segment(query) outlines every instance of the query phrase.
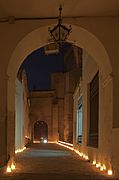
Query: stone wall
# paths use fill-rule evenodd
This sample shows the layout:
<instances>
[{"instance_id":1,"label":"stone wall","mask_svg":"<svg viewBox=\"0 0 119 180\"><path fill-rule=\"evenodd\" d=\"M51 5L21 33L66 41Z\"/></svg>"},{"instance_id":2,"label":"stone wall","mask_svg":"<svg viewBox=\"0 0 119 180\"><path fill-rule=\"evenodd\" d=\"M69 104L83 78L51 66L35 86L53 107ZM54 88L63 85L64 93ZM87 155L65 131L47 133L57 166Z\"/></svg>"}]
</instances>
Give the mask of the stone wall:
<instances>
[{"instance_id":1,"label":"stone wall","mask_svg":"<svg viewBox=\"0 0 119 180\"><path fill-rule=\"evenodd\" d=\"M53 135L54 137L53 130L53 103L54 91L38 91L34 92L36 91L30 93L30 130L33 131L34 129L34 123L37 121L43 121L47 123L48 127L48 139L49 141L53 141ZM32 139L34 138L32 137L31 137Z\"/></svg>"},{"instance_id":2,"label":"stone wall","mask_svg":"<svg viewBox=\"0 0 119 180\"><path fill-rule=\"evenodd\" d=\"M88 146L88 142L89 122L90 111L89 104L89 85L91 81L99 69L92 57L86 52L84 50L83 55L83 71L82 82L76 90L74 96L74 146L77 148L83 153L88 155L90 160L92 161L94 160L101 163L106 165L107 169L111 169L115 167L114 166L112 162L112 157L114 156L113 152L117 152L116 147L114 151L112 151L114 142L113 144L112 138L114 138L112 135L113 130L112 132L113 123L112 119L113 115L112 108L113 104L112 95L113 94L112 87L112 80L113 79L109 78L105 80L103 79L100 70L99 73L99 141L98 148ZM81 94L82 94L82 109L83 107L82 116L83 114L82 121L82 126L83 124L82 131L82 144L77 144L76 135L76 128L77 130L76 123L77 116L76 115L76 111L78 100ZM80 91L81 87L83 89Z\"/></svg>"}]
</instances>

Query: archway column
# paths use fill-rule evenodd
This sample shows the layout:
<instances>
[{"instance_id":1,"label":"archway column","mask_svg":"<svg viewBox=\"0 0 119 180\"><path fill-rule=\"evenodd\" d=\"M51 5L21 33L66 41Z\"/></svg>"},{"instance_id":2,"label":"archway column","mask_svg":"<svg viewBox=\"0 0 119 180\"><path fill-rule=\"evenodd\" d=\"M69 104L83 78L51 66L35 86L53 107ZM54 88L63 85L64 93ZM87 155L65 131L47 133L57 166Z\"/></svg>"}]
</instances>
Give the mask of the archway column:
<instances>
[{"instance_id":1,"label":"archway column","mask_svg":"<svg viewBox=\"0 0 119 180\"><path fill-rule=\"evenodd\" d=\"M10 156L10 158L14 158L15 152L15 96L16 92L15 87L16 83L15 82L15 78L8 77L8 88L7 90L8 94L7 99L8 97L7 102L8 102L7 111L7 116L8 114L7 121L7 151Z\"/></svg>"},{"instance_id":2,"label":"archway column","mask_svg":"<svg viewBox=\"0 0 119 180\"><path fill-rule=\"evenodd\" d=\"M113 128L119 128L119 74L117 77L116 73L113 78L113 99L114 97L113 102Z\"/></svg>"},{"instance_id":3,"label":"archway column","mask_svg":"<svg viewBox=\"0 0 119 180\"><path fill-rule=\"evenodd\" d=\"M73 137L73 92L70 92L66 93L64 100L65 104L64 102L64 140L67 142L72 143Z\"/></svg>"},{"instance_id":4,"label":"archway column","mask_svg":"<svg viewBox=\"0 0 119 180\"><path fill-rule=\"evenodd\" d=\"M113 79L113 118L112 127L111 142L112 146L111 147L112 156L111 158L111 162L116 173L117 172L119 176L119 142L118 144L119 140L119 74L114 72Z\"/></svg>"},{"instance_id":5,"label":"archway column","mask_svg":"<svg viewBox=\"0 0 119 180\"><path fill-rule=\"evenodd\" d=\"M7 75L4 75L0 76L0 167L4 166L6 163L8 158L7 155L7 82L8 78Z\"/></svg>"},{"instance_id":6,"label":"archway column","mask_svg":"<svg viewBox=\"0 0 119 180\"><path fill-rule=\"evenodd\" d=\"M101 162L103 162L107 165L106 166L111 168L112 164L111 165L112 150L111 152L112 144L111 138L112 136L113 112L113 78L112 74L108 74L104 79L100 73L99 79L100 77L99 84L99 150L98 155L97 155Z\"/></svg>"},{"instance_id":7,"label":"archway column","mask_svg":"<svg viewBox=\"0 0 119 180\"><path fill-rule=\"evenodd\" d=\"M53 137L53 141L58 141L59 140L58 137L59 139L58 134L58 104L56 103L55 105L54 103L52 108L53 114L52 112L53 116L52 118L53 124L52 122L53 126L52 128L53 134L52 132L53 136L52 139Z\"/></svg>"},{"instance_id":8,"label":"archway column","mask_svg":"<svg viewBox=\"0 0 119 180\"><path fill-rule=\"evenodd\" d=\"M118 143L119 133L119 80L118 73L117 75L114 71L114 74L110 74L104 79L101 78L101 101L104 103L101 103L100 108L100 127L104 127L102 128L100 128L100 143L99 141L100 148L99 150L102 155L101 156L103 162L108 161L108 163L111 163L107 166L112 166L114 170L114 171L119 172L119 147L117 141Z\"/></svg>"},{"instance_id":9,"label":"archway column","mask_svg":"<svg viewBox=\"0 0 119 180\"><path fill-rule=\"evenodd\" d=\"M63 141L64 139L64 112L62 107L64 106L64 99L63 98L59 98L58 101L58 126L59 140Z\"/></svg>"}]
</instances>

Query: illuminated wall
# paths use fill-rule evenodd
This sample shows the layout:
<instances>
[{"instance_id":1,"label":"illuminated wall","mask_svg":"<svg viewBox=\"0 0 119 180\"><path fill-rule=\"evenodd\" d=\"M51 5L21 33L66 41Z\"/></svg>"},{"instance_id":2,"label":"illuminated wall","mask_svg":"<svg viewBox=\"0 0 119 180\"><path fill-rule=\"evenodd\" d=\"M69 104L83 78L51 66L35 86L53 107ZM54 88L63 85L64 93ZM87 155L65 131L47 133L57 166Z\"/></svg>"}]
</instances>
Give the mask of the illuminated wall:
<instances>
[{"instance_id":1,"label":"illuminated wall","mask_svg":"<svg viewBox=\"0 0 119 180\"><path fill-rule=\"evenodd\" d=\"M24 118L23 103L23 86L21 82L17 79L16 80L16 91L15 106L15 124L16 122L15 127L15 150L22 148L24 145Z\"/></svg>"},{"instance_id":2,"label":"illuminated wall","mask_svg":"<svg viewBox=\"0 0 119 180\"><path fill-rule=\"evenodd\" d=\"M102 77L102 75L99 68L92 57L85 51L83 53L83 74L81 83L78 86L75 91L74 96L74 126L73 124L74 130L74 146L84 153L88 155L89 159L94 160L94 161L104 163L108 169L111 169L113 164L109 162L112 162L112 157L114 156L111 150L112 144L112 140L111 142L112 136L112 107L112 102L113 104L112 97L112 83L111 79L110 79L104 83ZM99 70L99 120L98 124L99 128L98 133L99 136L98 147L92 147L94 146L88 144L89 133L90 113L90 85L91 82L98 70ZM78 144L77 141L76 135L77 127L77 118L76 111L78 104L78 100L81 95L82 95L82 144ZM105 87L107 86L109 87L107 92L105 92ZM116 147L114 151L116 152Z\"/></svg>"},{"instance_id":3,"label":"illuminated wall","mask_svg":"<svg viewBox=\"0 0 119 180\"><path fill-rule=\"evenodd\" d=\"M19 81L18 77L16 80L16 87L15 104L15 150L23 148L24 146L27 142L27 140L26 139L30 137L29 124L29 105L30 105L27 97L28 95L27 82L25 72L22 72L22 77Z\"/></svg>"}]
</instances>

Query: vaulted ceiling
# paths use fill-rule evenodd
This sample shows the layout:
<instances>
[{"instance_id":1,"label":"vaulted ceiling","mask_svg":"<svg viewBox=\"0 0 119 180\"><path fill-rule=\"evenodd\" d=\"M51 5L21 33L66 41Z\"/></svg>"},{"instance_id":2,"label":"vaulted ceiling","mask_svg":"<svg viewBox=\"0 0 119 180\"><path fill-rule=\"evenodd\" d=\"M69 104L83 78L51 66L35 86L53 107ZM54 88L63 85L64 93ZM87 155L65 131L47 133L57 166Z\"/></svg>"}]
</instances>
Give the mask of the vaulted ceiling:
<instances>
[{"instance_id":1,"label":"vaulted ceiling","mask_svg":"<svg viewBox=\"0 0 119 180\"><path fill-rule=\"evenodd\" d=\"M59 5L61 4L63 8L62 16L87 16L119 16L119 0L0 0L0 18L4 18L9 16L13 16L17 18L23 18L28 17L26 18L33 17L54 17L58 16L59 12L58 11Z\"/></svg>"}]
</instances>

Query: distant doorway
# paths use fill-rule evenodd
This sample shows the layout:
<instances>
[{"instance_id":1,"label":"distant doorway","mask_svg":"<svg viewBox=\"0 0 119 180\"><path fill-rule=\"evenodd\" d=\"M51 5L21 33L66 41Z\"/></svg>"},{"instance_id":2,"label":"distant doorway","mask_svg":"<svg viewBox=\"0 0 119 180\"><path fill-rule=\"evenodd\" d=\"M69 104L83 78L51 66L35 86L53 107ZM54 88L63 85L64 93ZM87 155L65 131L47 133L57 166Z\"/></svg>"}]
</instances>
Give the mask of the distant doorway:
<instances>
[{"instance_id":1,"label":"distant doorway","mask_svg":"<svg viewBox=\"0 0 119 180\"><path fill-rule=\"evenodd\" d=\"M48 127L46 122L42 121L37 121L34 125L34 142L47 142L48 140Z\"/></svg>"}]
</instances>

